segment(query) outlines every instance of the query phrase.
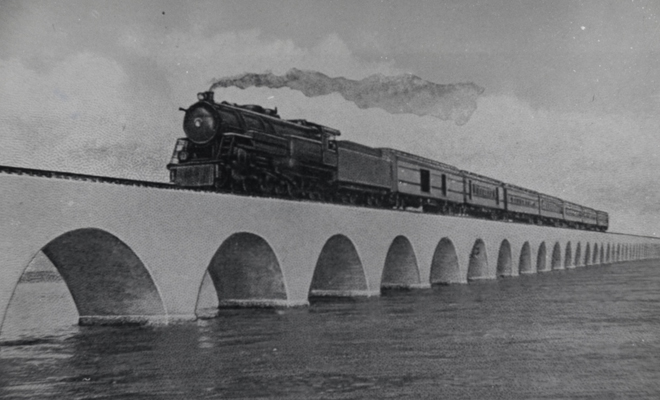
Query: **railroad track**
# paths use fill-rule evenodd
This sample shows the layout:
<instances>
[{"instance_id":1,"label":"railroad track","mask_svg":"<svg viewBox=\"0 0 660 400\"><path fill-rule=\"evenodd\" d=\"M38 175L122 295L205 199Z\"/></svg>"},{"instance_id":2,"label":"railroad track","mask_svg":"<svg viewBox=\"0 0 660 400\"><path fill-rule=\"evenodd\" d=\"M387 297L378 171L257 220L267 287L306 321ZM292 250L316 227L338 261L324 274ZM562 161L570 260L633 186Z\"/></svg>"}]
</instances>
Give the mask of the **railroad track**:
<instances>
[{"instance_id":1,"label":"railroad track","mask_svg":"<svg viewBox=\"0 0 660 400\"><path fill-rule=\"evenodd\" d=\"M83 174L26 168L5 166L0 165L0 175L25 175L35 177L39 177L56 179L82 181L82 182L105 183L126 186L142 187L172 190L181 190L192 191L213 192L205 189L184 188L173 185L169 183L148 181L136 180Z\"/></svg>"}]
</instances>

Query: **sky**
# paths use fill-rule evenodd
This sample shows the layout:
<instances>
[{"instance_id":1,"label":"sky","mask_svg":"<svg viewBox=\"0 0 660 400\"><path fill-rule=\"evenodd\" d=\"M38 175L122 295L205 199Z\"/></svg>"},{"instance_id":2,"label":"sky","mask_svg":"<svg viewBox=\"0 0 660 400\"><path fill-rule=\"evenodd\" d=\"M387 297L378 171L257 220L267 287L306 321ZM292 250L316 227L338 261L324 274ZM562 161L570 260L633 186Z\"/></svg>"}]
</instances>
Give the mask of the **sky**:
<instances>
[{"instance_id":1,"label":"sky","mask_svg":"<svg viewBox=\"0 0 660 400\"><path fill-rule=\"evenodd\" d=\"M167 165L177 137L183 137L181 108L194 103L197 92L207 90L215 80L248 72L282 74L295 68L358 81L378 73L386 77L410 74L437 84L473 83L484 89L468 122L461 125L429 116L390 113L378 108L362 109L336 93L310 98L291 88L216 88L216 99L278 108L283 118L311 120L342 130L342 138L377 147L393 147L609 212L611 232L660 236L660 137L660 1L568 1L468 0L446 1L137 1L0 1L0 164L160 181L168 181Z\"/></svg>"}]
</instances>

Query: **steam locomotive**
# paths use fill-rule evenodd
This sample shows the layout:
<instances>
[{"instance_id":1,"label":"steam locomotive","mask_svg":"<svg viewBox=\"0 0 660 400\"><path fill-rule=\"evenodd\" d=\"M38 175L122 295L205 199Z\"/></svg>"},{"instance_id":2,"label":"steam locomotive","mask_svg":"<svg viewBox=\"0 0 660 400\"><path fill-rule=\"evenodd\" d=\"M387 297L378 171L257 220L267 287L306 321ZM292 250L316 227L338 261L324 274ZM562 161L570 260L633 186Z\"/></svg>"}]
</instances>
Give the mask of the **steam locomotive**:
<instances>
[{"instance_id":1,"label":"steam locomotive","mask_svg":"<svg viewBox=\"0 0 660 400\"><path fill-rule=\"evenodd\" d=\"M186 137L178 139L168 168L171 182L177 186L272 197L300 199L391 209L413 208L424 212L451 215L458 215L579 229L605 231L608 227L608 214L603 212L457 168L453 166L390 148L372 148L352 141L338 140L341 131L301 119L285 120L279 116L277 110L254 105L240 105L215 101L213 91L198 93L198 102L186 109L183 126Z\"/></svg>"}]
</instances>

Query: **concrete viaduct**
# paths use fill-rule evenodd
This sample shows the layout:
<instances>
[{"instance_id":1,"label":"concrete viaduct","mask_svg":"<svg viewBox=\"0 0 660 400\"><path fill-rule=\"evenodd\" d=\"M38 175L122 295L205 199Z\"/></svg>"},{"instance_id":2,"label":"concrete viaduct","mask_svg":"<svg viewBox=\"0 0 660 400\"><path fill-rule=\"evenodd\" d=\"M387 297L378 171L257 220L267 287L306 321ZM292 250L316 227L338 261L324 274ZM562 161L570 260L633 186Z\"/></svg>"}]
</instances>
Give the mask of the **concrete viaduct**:
<instances>
[{"instance_id":1,"label":"concrete viaduct","mask_svg":"<svg viewBox=\"0 0 660 400\"><path fill-rule=\"evenodd\" d=\"M97 182L0 172L0 324L22 273L38 252L43 252L57 268L70 290L82 323L144 322L194 319L201 286L206 274L211 277L221 306L303 306L314 296L378 296L383 288L427 288L434 284L463 284L469 281L660 257L660 241L654 238L542 227L521 224L334 205L197 192L160 187L131 186L101 180Z\"/></svg>"}]
</instances>

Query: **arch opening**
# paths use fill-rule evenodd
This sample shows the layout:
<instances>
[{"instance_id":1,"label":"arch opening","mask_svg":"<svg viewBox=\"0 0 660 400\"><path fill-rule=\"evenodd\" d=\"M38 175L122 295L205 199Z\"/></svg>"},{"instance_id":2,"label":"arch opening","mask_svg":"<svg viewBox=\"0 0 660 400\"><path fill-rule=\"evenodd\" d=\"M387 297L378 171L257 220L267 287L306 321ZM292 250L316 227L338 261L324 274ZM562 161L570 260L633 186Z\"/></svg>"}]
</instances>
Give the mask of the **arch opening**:
<instances>
[{"instance_id":1,"label":"arch opening","mask_svg":"<svg viewBox=\"0 0 660 400\"><path fill-rule=\"evenodd\" d=\"M381 280L381 289L394 289L418 287L420 283L419 269L414 250L409 240L403 236L397 236L390 245L386 258Z\"/></svg>"},{"instance_id":2,"label":"arch opening","mask_svg":"<svg viewBox=\"0 0 660 400\"><path fill-rule=\"evenodd\" d=\"M315 268L309 293L309 297L321 297L325 296L336 297L356 296L368 294L368 287L362 263L355 247L350 239L343 235L337 234L329 239L324 246L319 257Z\"/></svg>"},{"instance_id":3,"label":"arch opening","mask_svg":"<svg viewBox=\"0 0 660 400\"><path fill-rule=\"evenodd\" d=\"M546 258L547 260L546 249L546 245L543 241L539 247L537 254L537 272L543 272L547 271Z\"/></svg>"},{"instance_id":4,"label":"arch opening","mask_svg":"<svg viewBox=\"0 0 660 400\"><path fill-rule=\"evenodd\" d=\"M215 289L219 307L254 306L269 306L286 305L287 295L283 276L278 259L271 247L262 237L251 233L243 232L231 235L223 242L212 258L208 267L207 272ZM200 287L200 294L205 285L204 280ZM209 284L206 277L206 288ZM198 296L198 310L200 305Z\"/></svg>"},{"instance_id":5,"label":"arch opening","mask_svg":"<svg viewBox=\"0 0 660 400\"><path fill-rule=\"evenodd\" d=\"M529 242L525 242L522 247L519 259L519 274L529 274L534 272L532 268L531 255L531 251Z\"/></svg>"},{"instance_id":6,"label":"arch opening","mask_svg":"<svg viewBox=\"0 0 660 400\"><path fill-rule=\"evenodd\" d=\"M582 265L582 257L581 253L582 251L581 244L579 241L576 248L574 263L574 266L578 267Z\"/></svg>"},{"instance_id":7,"label":"arch opening","mask_svg":"<svg viewBox=\"0 0 660 400\"><path fill-rule=\"evenodd\" d=\"M593 248L594 248L592 263L593 264L598 264L599 248L597 243L595 243Z\"/></svg>"},{"instance_id":8,"label":"arch opening","mask_svg":"<svg viewBox=\"0 0 660 400\"><path fill-rule=\"evenodd\" d=\"M588 244L587 242L585 250L584 265L587 266L591 264L591 250L589 242Z\"/></svg>"},{"instance_id":9,"label":"arch opening","mask_svg":"<svg viewBox=\"0 0 660 400\"><path fill-rule=\"evenodd\" d=\"M511 248L510 244L508 240L504 239L501 243L498 255L497 267L496 271L498 276L503 277L508 277L513 275Z\"/></svg>"},{"instance_id":10,"label":"arch opening","mask_svg":"<svg viewBox=\"0 0 660 400\"><path fill-rule=\"evenodd\" d=\"M565 268L569 268L573 266L572 246L570 241L569 241L566 246L565 252L564 263L565 264L563 264Z\"/></svg>"},{"instance_id":11,"label":"arch opening","mask_svg":"<svg viewBox=\"0 0 660 400\"><path fill-rule=\"evenodd\" d=\"M439 284L442 285L456 283L460 283L461 279L457 253L454 244L450 239L445 237L446 238L441 239L435 249L432 261L431 269L430 284L435 285Z\"/></svg>"},{"instance_id":12,"label":"arch opening","mask_svg":"<svg viewBox=\"0 0 660 400\"><path fill-rule=\"evenodd\" d=\"M611 260L611 255L612 253L610 244L608 242L607 247L605 260L609 263Z\"/></svg>"},{"instance_id":13,"label":"arch opening","mask_svg":"<svg viewBox=\"0 0 660 400\"><path fill-rule=\"evenodd\" d=\"M68 288L78 311L80 324L103 324L142 323L166 316L166 311L159 292L148 270L132 249L117 237L105 231L94 228L84 228L64 233L47 244L42 251L57 270Z\"/></svg>"},{"instance_id":14,"label":"arch opening","mask_svg":"<svg viewBox=\"0 0 660 400\"><path fill-rule=\"evenodd\" d=\"M0 338L7 340L19 340L29 337L42 337L50 335L54 332L73 329L79 322L80 316L70 291L57 269L50 260L42 251L38 251L25 268L14 289L4 314L4 319L0 319Z\"/></svg>"},{"instance_id":15,"label":"arch opening","mask_svg":"<svg viewBox=\"0 0 660 400\"><path fill-rule=\"evenodd\" d=\"M484 241L481 239L477 239L471 251L469 259L467 280L470 281L484 279L488 279L488 264L486 248Z\"/></svg>"},{"instance_id":16,"label":"arch opening","mask_svg":"<svg viewBox=\"0 0 660 400\"><path fill-rule=\"evenodd\" d=\"M552 256L551 261L551 270L556 270L563 269L562 262L561 248L559 242L556 242L553 248Z\"/></svg>"},{"instance_id":17,"label":"arch opening","mask_svg":"<svg viewBox=\"0 0 660 400\"><path fill-rule=\"evenodd\" d=\"M605 248L603 244L601 242L599 258L601 264L605 264L606 260L605 259L605 251L604 253Z\"/></svg>"}]
</instances>

